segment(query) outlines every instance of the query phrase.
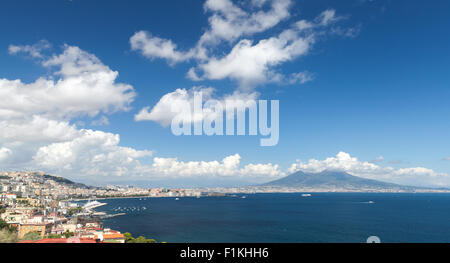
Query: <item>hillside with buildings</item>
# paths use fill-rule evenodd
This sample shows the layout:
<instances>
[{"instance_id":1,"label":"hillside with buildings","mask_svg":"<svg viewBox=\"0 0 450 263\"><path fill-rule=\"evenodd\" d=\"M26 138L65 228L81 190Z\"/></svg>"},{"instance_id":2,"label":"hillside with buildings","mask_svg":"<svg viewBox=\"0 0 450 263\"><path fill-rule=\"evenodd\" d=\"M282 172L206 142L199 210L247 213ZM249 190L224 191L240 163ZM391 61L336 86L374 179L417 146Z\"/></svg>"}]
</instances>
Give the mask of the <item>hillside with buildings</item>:
<instances>
[{"instance_id":1,"label":"hillside with buildings","mask_svg":"<svg viewBox=\"0 0 450 263\"><path fill-rule=\"evenodd\" d=\"M0 176L0 243L5 242L70 243L121 243L128 242L133 243L154 242L154 240L142 237L134 238L129 234L106 228L102 224L102 219L113 216L120 216L120 214L108 215L102 212L95 212L95 208L105 204L97 201L92 201L82 204L77 201L102 198L150 197L167 197L198 196L202 193L194 190L176 189L150 189L120 186L94 187L70 181L64 178L50 175L40 172L2 172Z\"/></svg>"}]
</instances>

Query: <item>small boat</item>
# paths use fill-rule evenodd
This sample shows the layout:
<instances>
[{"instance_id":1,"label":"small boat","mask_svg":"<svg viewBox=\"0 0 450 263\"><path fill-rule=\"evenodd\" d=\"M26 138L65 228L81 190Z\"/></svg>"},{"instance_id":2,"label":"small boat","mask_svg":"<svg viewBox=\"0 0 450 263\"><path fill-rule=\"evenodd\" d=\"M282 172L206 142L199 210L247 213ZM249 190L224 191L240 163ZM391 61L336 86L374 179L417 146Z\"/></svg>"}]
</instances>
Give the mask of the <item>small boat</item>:
<instances>
[{"instance_id":1,"label":"small boat","mask_svg":"<svg viewBox=\"0 0 450 263\"><path fill-rule=\"evenodd\" d=\"M243 199L244 199L248 198L245 196L240 197Z\"/></svg>"},{"instance_id":2,"label":"small boat","mask_svg":"<svg viewBox=\"0 0 450 263\"><path fill-rule=\"evenodd\" d=\"M175 198L176 201L180 200L178 199L180 198Z\"/></svg>"},{"instance_id":3,"label":"small boat","mask_svg":"<svg viewBox=\"0 0 450 263\"><path fill-rule=\"evenodd\" d=\"M367 202L370 204L374 204L376 202L372 201Z\"/></svg>"},{"instance_id":4,"label":"small boat","mask_svg":"<svg viewBox=\"0 0 450 263\"><path fill-rule=\"evenodd\" d=\"M302 197L311 197L313 195L309 194L302 194Z\"/></svg>"}]
</instances>

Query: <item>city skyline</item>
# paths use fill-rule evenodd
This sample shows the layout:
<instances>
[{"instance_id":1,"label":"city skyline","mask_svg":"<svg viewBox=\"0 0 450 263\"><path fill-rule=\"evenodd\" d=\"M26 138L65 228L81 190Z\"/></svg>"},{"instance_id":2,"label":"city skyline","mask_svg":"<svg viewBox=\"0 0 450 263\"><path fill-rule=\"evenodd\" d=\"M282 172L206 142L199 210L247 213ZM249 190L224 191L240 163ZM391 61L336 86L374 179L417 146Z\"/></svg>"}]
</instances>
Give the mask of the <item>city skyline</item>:
<instances>
[{"instance_id":1,"label":"city skyline","mask_svg":"<svg viewBox=\"0 0 450 263\"><path fill-rule=\"evenodd\" d=\"M443 2L424 7L418 2L395 1L315 1L311 3L286 0L257 0L238 2L215 0L185 2L175 0L153 3L109 1L105 4L74 0L70 1L46 1L25 5L26 1L4 1L2 10L9 16L1 16L0 68L0 170L38 170L88 183L129 182L146 181L161 184L183 184L191 186L204 181L223 186L262 183L277 179L297 171L318 172L325 170L342 170L356 176L412 186L450 187L449 124L444 121L450 111L447 101L449 78L445 71L449 66L449 37L442 33L449 25L445 8L450 4ZM276 100L280 102L280 142L274 147L260 147L260 136L174 136L169 124L178 111L172 107L181 101L190 101L199 89L211 99Z\"/></svg>"}]
</instances>

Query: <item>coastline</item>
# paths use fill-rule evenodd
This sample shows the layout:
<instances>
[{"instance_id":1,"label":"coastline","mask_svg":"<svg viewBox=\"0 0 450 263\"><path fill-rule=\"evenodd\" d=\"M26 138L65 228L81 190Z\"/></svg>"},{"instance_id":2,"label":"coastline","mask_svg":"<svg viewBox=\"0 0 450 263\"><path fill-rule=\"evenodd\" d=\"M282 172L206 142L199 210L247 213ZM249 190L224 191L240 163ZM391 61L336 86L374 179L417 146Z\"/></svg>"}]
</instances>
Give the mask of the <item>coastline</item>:
<instances>
[{"instance_id":1,"label":"coastline","mask_svg":"<svg viewBox=\"0 0 450 263\"><path fill-rule=\"evenodd\" d=\"M125 197L104 197L96 198L98 197L86 198L69 199L65 199L61 201L72 201L77 202L81 201L98 200L118 199L129 199L146 198L166 198L164 197L155 197L145 196L133 197L129 197L123 196Z\"/></svg>"},{"instance_id":2,"label":"coastline","mask_svg":"<svg viewBox=\"0 0 450 263\"><path fill-rule=\"evenodd\" d=\"M450 190L444 191L394 191L390 192L382 191L318 191L311 190L309 191L289 191L259 192L221 192L226 195L220 196L202 196L202 198L207 197L236 197L231 195L237 194L241 195L264 194L304 194L313 193L320 194L335 193L340 194L350 193L373 194L450 194ZM87 198L65 199L61 201L72 201L77 202L82 201L97 200L120 199L137 199L144 198L157 199L191 198L197 199L197 197L187 196L144 196L130 197L125 196L121 197L95 197Z\"/></svg>"}]
</instances>

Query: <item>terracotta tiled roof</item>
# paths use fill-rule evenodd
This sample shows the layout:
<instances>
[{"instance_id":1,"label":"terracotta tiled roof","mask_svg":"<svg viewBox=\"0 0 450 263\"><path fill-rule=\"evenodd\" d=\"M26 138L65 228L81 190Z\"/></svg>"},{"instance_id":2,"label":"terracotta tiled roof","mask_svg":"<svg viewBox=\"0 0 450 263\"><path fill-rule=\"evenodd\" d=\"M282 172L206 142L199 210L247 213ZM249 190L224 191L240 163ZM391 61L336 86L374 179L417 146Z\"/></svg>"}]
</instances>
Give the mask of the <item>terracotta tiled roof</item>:
<instances>
[{"instance_id":1,"label":"terracotta tiled roof","mask_svg":"<svg viewBox=\"0 0 450 263\"><path fill-rule=\"evenodd\" d=\"M124 238L124 235L119 233L114 233L116 234L105 234L104 237L103 235L104 239L111 239Z\"/></svg>"},{"instance_id":2,"label":"terracotta tiled roof","mask_svg":"<svg viewBox=\"0 0 450 263\"><path fill-rule=\"evenodd\" d=\"M75 239L59 238L53 238L51 239L43 239L36 241L26 240L28 241L22 241L18 243L97 243L96 240L88 238L80 238L76 240Z\"/></svg>"}]
</instances>

